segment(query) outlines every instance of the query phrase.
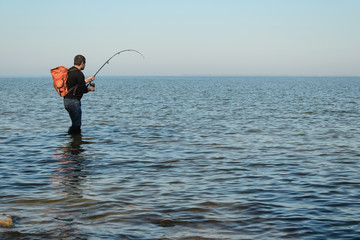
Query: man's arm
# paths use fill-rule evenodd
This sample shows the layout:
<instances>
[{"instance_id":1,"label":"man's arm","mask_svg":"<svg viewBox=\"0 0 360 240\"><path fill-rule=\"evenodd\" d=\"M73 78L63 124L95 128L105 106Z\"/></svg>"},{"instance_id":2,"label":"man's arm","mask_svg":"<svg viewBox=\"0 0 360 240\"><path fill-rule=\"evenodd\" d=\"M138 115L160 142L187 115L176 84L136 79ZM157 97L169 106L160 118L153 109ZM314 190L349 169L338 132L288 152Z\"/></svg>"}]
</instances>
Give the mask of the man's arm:
<instances>
[{"instance_id":1,"label":"man's arm","mask_svg":"<svg viewBox=\"0 0 360 240\"><path fill-rule=\"evenodd\" d=\"M95 80L95 78L96 77L92 76L90 77L86 79L85 78L85 83L87 83Z\"/></svg>"}]
</instances>

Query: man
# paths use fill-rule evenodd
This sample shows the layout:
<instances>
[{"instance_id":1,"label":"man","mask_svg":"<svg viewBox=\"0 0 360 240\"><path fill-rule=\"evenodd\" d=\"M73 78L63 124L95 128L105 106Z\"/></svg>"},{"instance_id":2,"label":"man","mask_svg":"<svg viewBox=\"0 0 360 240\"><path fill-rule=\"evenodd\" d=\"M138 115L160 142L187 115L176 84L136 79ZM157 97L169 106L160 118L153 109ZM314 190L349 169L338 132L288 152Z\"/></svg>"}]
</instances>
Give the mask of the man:
<instances>
[{"instance_id":1,"label":"man","mask_svg":"<svg viewBox=\"0 0 360 240\"><path fill-rule=\"evenodd\" d=\"M81 108L81 99L84 93L95 90L93 86L87 86L86 84L96 79L93 76L85 79L84 75L81 70L84 70L86 62L85 57L81 55L77 55L74 59L74 66L69 69L68 73L67 86L69 90L68 94L64 98L64 107L68 112L72 122L72 124L68 131L69 134L81 134L81 117L82 113Z\"/></svg>"}]
</instances>

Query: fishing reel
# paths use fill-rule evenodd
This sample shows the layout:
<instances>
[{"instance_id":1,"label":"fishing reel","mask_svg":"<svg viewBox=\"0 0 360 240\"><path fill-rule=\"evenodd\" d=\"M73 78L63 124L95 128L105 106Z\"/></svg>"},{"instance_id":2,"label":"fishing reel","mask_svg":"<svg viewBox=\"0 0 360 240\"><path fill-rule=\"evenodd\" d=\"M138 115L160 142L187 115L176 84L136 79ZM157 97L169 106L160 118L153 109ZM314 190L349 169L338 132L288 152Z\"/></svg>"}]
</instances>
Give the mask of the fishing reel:
<instances>
[{"instance_id":1,"label":"fishing reel","mask_svg":"<svg viewBox=\"0 0 360 240\"><path fill-rule=\"evenodd\" d=\"M88 83L87 87L93 87L95 91L95 83L91 83L93 82L89 83Z\"/></svg>"}]
</instances>

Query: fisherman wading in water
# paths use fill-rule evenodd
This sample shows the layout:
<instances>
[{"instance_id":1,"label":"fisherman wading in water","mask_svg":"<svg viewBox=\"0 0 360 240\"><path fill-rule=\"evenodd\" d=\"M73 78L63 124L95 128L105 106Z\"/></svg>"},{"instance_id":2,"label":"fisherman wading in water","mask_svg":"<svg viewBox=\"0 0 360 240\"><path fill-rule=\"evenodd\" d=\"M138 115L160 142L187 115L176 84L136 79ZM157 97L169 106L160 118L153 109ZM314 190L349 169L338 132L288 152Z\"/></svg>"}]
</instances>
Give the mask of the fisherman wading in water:
<instances>
[{"instance_id":1,"label":"fisherman wading in water","mask_svg":"<svg viewBox=\"0 0 360 240\"><path fill-rule=\"evenodd\" d=\"M94 86L87 86L86 84L94 80L96 78L93 76L86 79L82 71L85 67L86 62L85 57L81 55L77 55L74 59L74 66L69 69L68 74L68 78L66 83L69 90L67 94L64 98L64 107L68 112L72 122L72 124L68 131L69 134L81 134L81 118L82 114L81 107L81 99L84 93L95 90Z\"/></svg>"}]
</instances>

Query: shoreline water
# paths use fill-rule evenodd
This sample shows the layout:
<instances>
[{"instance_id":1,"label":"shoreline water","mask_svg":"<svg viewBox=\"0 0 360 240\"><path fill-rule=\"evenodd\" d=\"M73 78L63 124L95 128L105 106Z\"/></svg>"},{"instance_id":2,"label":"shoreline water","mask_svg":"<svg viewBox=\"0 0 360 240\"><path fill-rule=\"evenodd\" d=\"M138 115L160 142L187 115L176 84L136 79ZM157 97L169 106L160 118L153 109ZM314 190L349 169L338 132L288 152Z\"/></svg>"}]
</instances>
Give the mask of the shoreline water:
<instances>
[{"instance_id":1,"label":"shoreline water","mask_svg":"<svg viewBox=\"0 0 360 240\"><path fill-rule=\"evenodd\" d=\"M358 200L360 157L358 140L360 136L358 118L360 111L359 78L342 78L212 77L165 77L161 78L137 77L114 77L98 79L96 92L85 95L82 101L83 111L83 133L80 139L65 134L70 123L61 98L57 96L49 77L43 79L21 78L15 81L0 78L2 86L0 117L0 212L14 216L13 228L0 228L0 237L24 239L163 239L239 239L274 239L285 238L308 239L354 239L360 234Z\"/></svg>"}]
</instances>

